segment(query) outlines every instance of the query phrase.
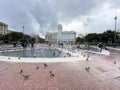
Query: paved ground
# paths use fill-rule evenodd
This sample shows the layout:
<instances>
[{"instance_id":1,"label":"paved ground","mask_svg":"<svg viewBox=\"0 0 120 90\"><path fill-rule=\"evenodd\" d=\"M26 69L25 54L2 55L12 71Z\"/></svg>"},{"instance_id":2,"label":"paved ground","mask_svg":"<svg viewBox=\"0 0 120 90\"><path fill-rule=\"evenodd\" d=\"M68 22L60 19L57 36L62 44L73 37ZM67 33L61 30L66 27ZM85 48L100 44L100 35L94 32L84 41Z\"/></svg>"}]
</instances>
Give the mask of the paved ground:
<instances>
[{"instance_id":1,"label":"paved ground","mask_svg":"<svg viewBox=\"0 0 120 90\"><path fill-rule=\"evenodd\" d=\"M90 53L90 57L94 59L92 60L85 61L69 62L49 63L46 64L49 66L45 67L44 67L43 63L22 63L4 62L0 62L0 90L120 90L120 78L116 78L120 76L120 68L119 70L120 64L120 59L119 61L120 56L120 52L118 51L110 50L110 56L107 56L95 54ZM55 76L54 77L50 77L50 75L49 71L51 71L53 72ZM26 79L22 76L25 75L29 75L29 78ZM90 67L89 71L84 68L89 67ZM20 73L20 71L22 68L24 72ZM39 66L39 70L35 68Z\"/></svg>"}]
</instances>

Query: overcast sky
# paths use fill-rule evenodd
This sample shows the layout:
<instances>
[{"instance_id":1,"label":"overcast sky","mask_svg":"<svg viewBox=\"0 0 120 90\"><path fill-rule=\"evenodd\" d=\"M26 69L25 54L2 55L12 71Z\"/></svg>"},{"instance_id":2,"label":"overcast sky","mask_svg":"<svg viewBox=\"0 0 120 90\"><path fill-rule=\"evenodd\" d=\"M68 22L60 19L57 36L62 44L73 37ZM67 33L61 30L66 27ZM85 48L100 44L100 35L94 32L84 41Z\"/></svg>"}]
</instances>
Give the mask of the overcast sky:
<instances>
[{"instance_id":1,"label":"overcast sky","mask_svg":"<svg viewBox=\"0 0 120 90\"><path fill-rule=\"evenodd\" d=\"M25 29L25 33L30 34L39 34L40 36L44 36L47 31L55 31L57 30L57 26L59 23L63 25L64 32L65 31L75 31L78 33L86 34L87 33L101 33L109 29L115 30L114 29L114 18L116 14L117 16L117 29L120 29L120 0L0 0L0 22L4 22L8 24L9 25L9 29L22 32L23 30L22 28L24 25Z\"/></svg>"}]
</instances>

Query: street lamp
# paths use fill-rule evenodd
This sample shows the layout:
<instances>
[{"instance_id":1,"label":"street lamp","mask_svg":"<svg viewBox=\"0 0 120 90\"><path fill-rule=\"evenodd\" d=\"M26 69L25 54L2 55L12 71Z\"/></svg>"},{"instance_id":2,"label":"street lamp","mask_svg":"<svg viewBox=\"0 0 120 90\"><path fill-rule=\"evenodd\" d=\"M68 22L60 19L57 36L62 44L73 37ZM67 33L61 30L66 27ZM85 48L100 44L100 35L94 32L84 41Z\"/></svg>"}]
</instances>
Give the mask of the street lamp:
<instances>
[{"instance_id":1,"label":"street lamp","mask_svg":"<svg viewBox=\"0 0 120 90\"><path fill-rule=\"evenodd\" d=\"M23 42L24 40L24 25L23 27Z\"/></svg>"},{"instance_id":2,"label":"street lamp","mask_svg":"<svg viewBox=\"0 0 120 90\"><path fill-rule=\"evenodd\" d=\"M116 26L117 20L117 16L114 17L115 23L115 29L114 36L115 34L114 39L114 44L116 40L116 30L117 24Z\"/></svg>"}]
</instances>

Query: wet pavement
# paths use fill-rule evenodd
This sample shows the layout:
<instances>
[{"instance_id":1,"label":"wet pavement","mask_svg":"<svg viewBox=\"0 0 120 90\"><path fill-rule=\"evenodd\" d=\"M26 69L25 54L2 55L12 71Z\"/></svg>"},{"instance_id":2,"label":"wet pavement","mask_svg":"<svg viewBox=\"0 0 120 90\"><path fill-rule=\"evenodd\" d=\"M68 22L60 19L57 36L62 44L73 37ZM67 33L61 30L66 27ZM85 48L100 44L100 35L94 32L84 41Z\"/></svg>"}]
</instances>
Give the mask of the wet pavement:
<instances>
[{"instance_id":1,"label":"wet pavement","mask_svg":"<svg viewBox=\"0 0 120 90\"><path fill-rule=\"evenodd\" d=\"M120 73L120 51L110 50L110 55L108 56L90 53L89 54L92 59L92 60L83 61L67 62L49 63L45 63L49 66L44 66L44 63L24 63L4 62L0 61L0 90L120 90L120 77L119 79ZM52 71L53 77L50 72L50 71ZM86 69L86 67L88 67L91 69ZM22 70L24 71L20 72L22 68ZM28 76L27 78L24 76Z\"/></svg>"}]
</instances>

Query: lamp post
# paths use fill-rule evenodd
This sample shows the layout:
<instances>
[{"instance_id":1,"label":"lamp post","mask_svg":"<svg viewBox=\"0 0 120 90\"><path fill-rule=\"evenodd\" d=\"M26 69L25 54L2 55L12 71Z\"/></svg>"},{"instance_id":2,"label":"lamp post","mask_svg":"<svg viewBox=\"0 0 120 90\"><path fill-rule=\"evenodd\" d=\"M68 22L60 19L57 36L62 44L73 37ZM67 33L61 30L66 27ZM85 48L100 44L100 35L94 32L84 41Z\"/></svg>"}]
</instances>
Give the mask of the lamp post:
<instances>
[{"instance_id":1,"label":"lamp post","mask_svg":"<svg viewBox=\"0 0 120 90\"><path fill-rule=\"evenodd\" d=\"M116 26L117 20L117 16L114 17L115 22L115 26L114 37L114 44L116 40L116 30L117 24Z\"/></svg>"},{"instance_id":2,"label":"lamp post","mask_svg":"<svg viewBox=\"0 0 120 90\"><path fill-rule=\"evenodd\" d=\"M24 40L24 25L23 27L23 42Z\"/></svg>"}]
</instances>

